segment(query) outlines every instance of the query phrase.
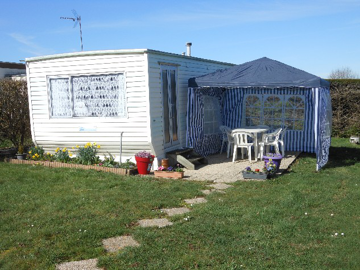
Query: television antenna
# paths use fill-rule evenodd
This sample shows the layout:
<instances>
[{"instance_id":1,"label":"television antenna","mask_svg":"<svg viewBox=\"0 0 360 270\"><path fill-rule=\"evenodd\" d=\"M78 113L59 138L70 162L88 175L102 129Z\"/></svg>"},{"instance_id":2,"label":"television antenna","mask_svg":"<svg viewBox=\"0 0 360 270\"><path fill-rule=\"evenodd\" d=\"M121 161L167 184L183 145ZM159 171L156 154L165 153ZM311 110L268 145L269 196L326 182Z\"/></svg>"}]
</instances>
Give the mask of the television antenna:
<instances>
[{"instance_id":1,"label":"television antenna","mask_svg":"<svg viewBox=\"0 0 360 270\"><path fill-rule=\"evenodd\" d=\"M83 50L82 34L81 21L81 15L80 17L74 9L72 11L73 15L74 13L75 18L67 17L60 17L60 19L66 19L74 21L75 23L73 27L74 28L76 27L79 22L80 32L81 49L82 52Z\"/></svg>"}]
</instances>

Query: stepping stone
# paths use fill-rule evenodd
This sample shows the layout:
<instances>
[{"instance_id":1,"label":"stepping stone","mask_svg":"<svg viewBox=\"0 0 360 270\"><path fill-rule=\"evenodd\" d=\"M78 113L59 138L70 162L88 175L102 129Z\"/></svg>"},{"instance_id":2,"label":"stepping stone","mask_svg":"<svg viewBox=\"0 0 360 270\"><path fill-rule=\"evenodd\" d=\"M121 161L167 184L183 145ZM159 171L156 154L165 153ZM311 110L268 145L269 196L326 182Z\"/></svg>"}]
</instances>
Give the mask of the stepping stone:
<instances>
[{"instance_id":1,"label":"stepping stone","mask_svg":"<svg viewBox=\"0 0 360 270\"><path fill-rule=\"evenodd\" d=\"M77 261L72 262L68 262L56 265L56 269L59 270L101 270L104 268L99 268L97 267L98 259L91 259L87 260Z\"/></svg>"},{"instance_id":2,"label":"stepping stone","mask_svg":"<svg viewBox=\"0 0 360 270\"><path fill-rule=\"evenodd\" d=\"M140 220L138 221L140 226L143 227L156 227L160 228L173 225L173 223L168 220L169 219L163 218L161 219L146 219Z\"/></svg>"},{"instance_id":3,"label":"stepping stone","mask_svg":"<svg viewBox=\"0 0 360 270\"><path fill-rule=\"evenodd\" d=\"M201 190L202 193L206 195L208 195L214 192L216 190Z\"/></svg>"},{"instance_id":4,"label":"stepping stone","mask_svg":"<svg viewBox=\"0 0 360 270\"><path fill-rule=\"evenodd\" d=\"M107 252L116 252L126 247L137 247L141 245L135 240L134 240L132 236L118 236L120 237L115 237L102 240L103 245Z\"/></svg>"},{"instance_id":5,"label":"stepping stone","mask_svg":"<svg viewBox=\"0 0 360 270\"><path fill-rule=\"evenodd\" d=\"M204 198L200 197L200 198L189 199L185 199L185 202L188 204L196 204L205 203L208 201Z\"/></svg>"},{"instance_id":6,"label":"stepping stone","mask_svg":"<svg viewBox=\"0 0 360 270\"><path fill-rule=\"evenodd\" d=\"M234 186L230 185L228 185L224 183L215 183L217 184L212 184L208 186L214 188L217 190L223 190Z\"/></svg>"},{"instance_id":7,"label":"stepping stone","mask_svg":"<svg viewBox=\"0 0 360 270\"><path fill-rule=\"evenodd\" d=\"M183 207L181 208L174 208L166 209L162 209L160 210L164 212L169 216L180 215L185 213L190 212L190 209L186 208L187 207Z\"/></svg>"},{"instance_id":8,"label":"stepping stone","mask_svg":"<svg viewBox=\"0 0 360 270\"><path fill-rule=\"evenodd\" d=\"M212 189L210 190L201 190L202 193L206 195L208 195L215 192L220 193L226 193L226 192L222 190Z\"/></svg>"}]
</instances>

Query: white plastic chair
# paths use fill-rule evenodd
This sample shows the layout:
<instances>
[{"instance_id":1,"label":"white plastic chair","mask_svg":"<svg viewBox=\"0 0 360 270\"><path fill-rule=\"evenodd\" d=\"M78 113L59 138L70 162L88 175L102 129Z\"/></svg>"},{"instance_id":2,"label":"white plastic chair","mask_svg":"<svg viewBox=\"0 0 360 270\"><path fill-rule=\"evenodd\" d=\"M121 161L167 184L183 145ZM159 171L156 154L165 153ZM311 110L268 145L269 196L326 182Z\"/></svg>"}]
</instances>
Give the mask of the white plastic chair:
<instances>
[{"instance_id":1,"label":"white plastic chair","mask_svg":"<svg viewBox=\"0 0 360 270\"><path fill-rule=\"evenodd\" d=\"M281 146L282 156L285 157L285 153L284 138L286 134L287 127L284 127L281 132L280 134L279 141L279 142Z\"/></svg>"},{"instance_id":2,"label":"white plastic chair","mask_svg":"<svg viewBox=\"0 0 360 270\"><path fill-rule=\"evenodd\" d=\"M220 126L219 128L223 135L222 142L221 151L220 149L220 154L222 153L225 143L227 143L227 158L229 158L231 149L234 143L234 140L232 136L231 135L232 130L229 127L225 126Z\"/></svg>"},{"instance_id":3,"label":"white plastic chair","mask_svg":"<svg viewBox=\"0 0 360 270\"><path fill-rule=\"evenodd\" d=\"M246 132L238 132L236 131L232 133L232 135L234 139L233 161L234 163L237 157L237 152L238 148L241 148L241 150L242 160L244 157L244 153L242 148L245 148L245 150L247 150L249 161L250 163L251 161L251 147L255 144L253 143L249 143L248 141L248 137L252 138L254 142L254 135L250 133Z\"/></svg>"},{"instance_id":4,"label":"white plastic chair","mask_svg":"<svg viewBox=\"0 0 360 270\"><path fill-rule=\"evenodd\" d=\"M263 134L261 143L260 141L259 143L260 149L260 160L262 160L265 146L266 146L266 150L268 151L270 150L268 150L270 146L274 146L276 154L280 154L279 147L279 137L282 130L282 128L279 128L274 131L275 132Z\"/></svg>"}]
</instances>

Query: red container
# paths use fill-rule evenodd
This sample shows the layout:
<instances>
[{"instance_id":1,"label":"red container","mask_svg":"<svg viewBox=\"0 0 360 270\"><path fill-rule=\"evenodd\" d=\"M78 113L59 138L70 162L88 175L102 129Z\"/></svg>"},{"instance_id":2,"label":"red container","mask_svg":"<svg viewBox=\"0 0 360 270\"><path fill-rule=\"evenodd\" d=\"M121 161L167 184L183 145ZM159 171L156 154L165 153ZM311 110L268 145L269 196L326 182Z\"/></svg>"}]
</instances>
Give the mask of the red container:
<instances>
[{"instance_id":1,"label":"red container","mask_svg":"<svg viewBox=\"0 0 360 270\"><path fill-rule=\"evenodd\" d=\"M152 161L153 163L154 156L153 156L150 158L143 158L135 156L136 161L137 165L137 169L139 174L144 175L149 174L152 166Z\"/></svg>"}]
</instances>

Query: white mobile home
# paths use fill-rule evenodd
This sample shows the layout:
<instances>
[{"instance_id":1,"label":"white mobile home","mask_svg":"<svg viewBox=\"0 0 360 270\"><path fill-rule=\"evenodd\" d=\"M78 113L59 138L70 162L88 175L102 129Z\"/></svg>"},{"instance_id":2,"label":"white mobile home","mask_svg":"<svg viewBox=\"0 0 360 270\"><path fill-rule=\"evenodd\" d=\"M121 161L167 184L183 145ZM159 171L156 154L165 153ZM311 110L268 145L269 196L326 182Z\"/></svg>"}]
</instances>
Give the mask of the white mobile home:
<instances>
[{"instance_id":1,"label":"white mobile home","mask_svg":"<svg viewBox=\"0 0 360 270\"><path fill-rule=\"evenodd\" d=\"M101 152L114 154L119 160L121 147L121 161L133 158L135 153L142 150L150 151L160 159L166 156L166 152L186 146L186 120L188 79L232 66L232 64L146 49L135 49L133 50L96 51L61 54L30 58L26 59L32 138L35 144L44 147L46 151L52 152L58 147L70 147L78 145L83 145L88 142L95 142L101 145Z\"/></svg>"}]
</instances>

